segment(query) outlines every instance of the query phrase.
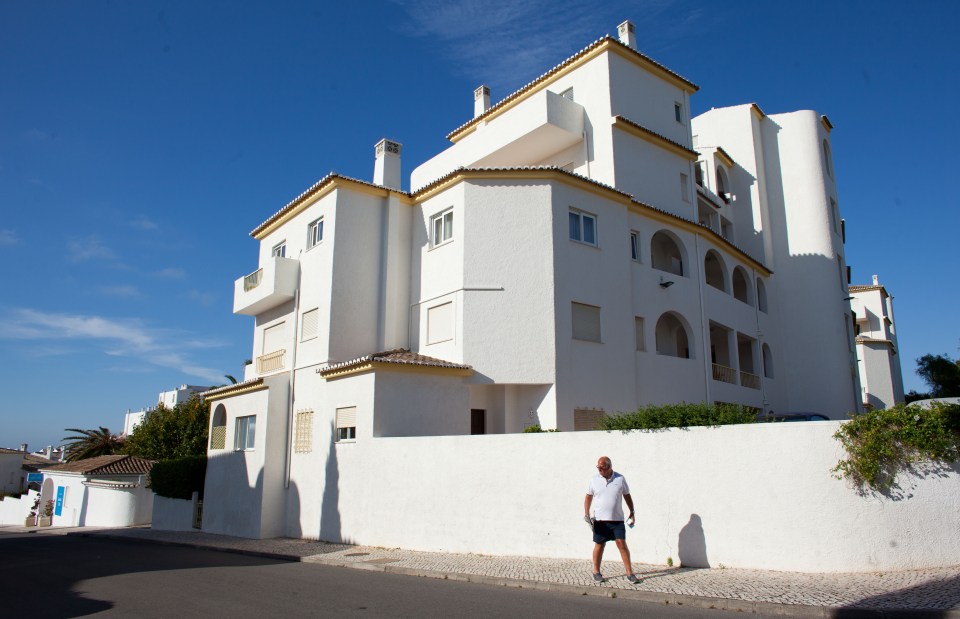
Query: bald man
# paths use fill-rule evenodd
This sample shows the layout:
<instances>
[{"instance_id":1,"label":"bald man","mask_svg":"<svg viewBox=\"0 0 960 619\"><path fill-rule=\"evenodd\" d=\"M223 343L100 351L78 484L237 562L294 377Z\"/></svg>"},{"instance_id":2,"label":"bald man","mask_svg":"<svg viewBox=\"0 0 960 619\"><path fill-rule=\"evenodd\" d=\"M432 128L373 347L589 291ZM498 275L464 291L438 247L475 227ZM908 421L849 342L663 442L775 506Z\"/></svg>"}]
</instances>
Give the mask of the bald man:
<instances>
[{"instance_id":1,"label":"bald man","mask_svg":"<svg viewBox=\"0 0 960 619\"><path fill-rule=\"evenodd\" d=\"M625 567L628 581L635 584L640 580L634 575L631 563L630 554L625 538L626 534L622 502L625 501L629 509L628 524L632 527L635 521L634 506L625 477L613 470L611 458L602 455L597 462L598 474L590 480L584 502L584 519L592 526L594 545L592 556L594 580L599 583L605 582L600 567L605 545L608 541L615 541Z\"/></svg>"}]
</instances>

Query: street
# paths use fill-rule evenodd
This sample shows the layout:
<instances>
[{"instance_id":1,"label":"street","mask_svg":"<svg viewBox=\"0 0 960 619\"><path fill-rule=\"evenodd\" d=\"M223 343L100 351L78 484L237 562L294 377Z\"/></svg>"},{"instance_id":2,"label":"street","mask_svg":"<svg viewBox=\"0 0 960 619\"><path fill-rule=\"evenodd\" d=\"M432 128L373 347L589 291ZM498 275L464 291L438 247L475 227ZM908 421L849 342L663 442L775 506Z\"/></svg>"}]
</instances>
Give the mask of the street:
<instances>
[{"instance_id":1,"label":"street","mask_svg":"<svg viewBox=\"0 0 960 619\"><path fill-rule=\"evenodd\" d=\"M4 616L71 617L99 614L147 617L208 617L229 615L233 617L359 615L380 617L501 616L552 617L581 617L588 613L622 613L651 617L735 617L742 613L671 606L629 600L493 586L284 561L169 545L72 536L0 533L0 580L3 584Z\"/></svg>"}]
</instances>

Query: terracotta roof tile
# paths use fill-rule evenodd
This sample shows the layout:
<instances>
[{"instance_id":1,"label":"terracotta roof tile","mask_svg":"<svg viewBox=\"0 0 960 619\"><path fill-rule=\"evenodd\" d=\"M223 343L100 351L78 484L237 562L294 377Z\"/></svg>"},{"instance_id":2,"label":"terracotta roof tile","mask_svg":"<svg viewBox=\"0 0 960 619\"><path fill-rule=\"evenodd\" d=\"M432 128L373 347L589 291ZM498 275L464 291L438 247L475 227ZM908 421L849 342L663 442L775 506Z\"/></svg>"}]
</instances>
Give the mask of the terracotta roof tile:
<instances>
[{"instance_id":1,"label":"terracotta roof tile","mask_svg":"<svg viewBox=\"0 0 960 619\"><path fill-rule=\"evenodd\" d=\"M208 398L248 387L257 385L263 382L263 377L259 377L240 382L235 384L226 385L208 390L199 394L204 398Z\"/></svg>"},{"instance_id":2,"label":"terracotta roof tile","mask_svg":"<svg viewBox=\"0 0 960 619\"><path fill-rule=\"evenodd\" d=\"M129 475L149 473L156 461L128 455L106 455L42 468L49 472L60 472L77 473L93 475Z\"/></svg>"},{"instance_id":3,"label":"terracotta roof tile","mask_svg":"<svg viewBox=\"0 0 960 619\"><path fill-rule=\"evenodd\" d=\"M399 348L375 353L329 366L319 371L322 375L358 365L373 362L407 365L425 366L454 369L473 369L468 365L458 364L416 353L404 348Z\"/></svg>"}]
</instances>

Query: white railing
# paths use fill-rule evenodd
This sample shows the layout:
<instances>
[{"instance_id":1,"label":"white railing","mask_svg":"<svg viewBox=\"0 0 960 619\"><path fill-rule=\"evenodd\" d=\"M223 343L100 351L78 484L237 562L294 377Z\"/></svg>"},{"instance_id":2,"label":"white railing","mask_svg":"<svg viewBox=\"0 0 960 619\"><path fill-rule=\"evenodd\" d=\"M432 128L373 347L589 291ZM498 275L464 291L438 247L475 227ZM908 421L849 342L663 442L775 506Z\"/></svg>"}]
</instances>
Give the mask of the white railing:
<instances>
[{"instance_id":1,"label":"white railing","mask_svg":"<svg viewBox=\"0 0 960 619\"><path fill-rule=\"evenodd\" d=\"M285 349L281 349L261 356L257 358L257 369L258 373L265 373L283 369L284 365Z\"/></svg>"},{"instance_id":2,"label":"white railing","mask_svg":"<svg viewBox=\"0 0 960 619\"><path fill-rule=\"evenodd\" d=\"M245 293L259 286L263 278L263 270L262 268L244 277L243 284Z\"/></svg>"},{"instance_id":3,"label":"white railing","mask_svg":"<svg viewBox=\"0 0 960 619\"><path fill-rule=\"evenodd\" d=\"M714 363L712 366L713 379L719 381L726 382L732 384L736 384L736 369L731 368Z\"/></svg>"},{"instance_id":4,"label":"white railing","mask_svg":"<svg viewBox=\"0 0 960 619\"><path fill-rule=\"evenodd\" d=\"M740 382L742 386L753 389L760 389L760 380L759 376L754 374L742 371L740 373Z\"/></svg>"}]
</instances>

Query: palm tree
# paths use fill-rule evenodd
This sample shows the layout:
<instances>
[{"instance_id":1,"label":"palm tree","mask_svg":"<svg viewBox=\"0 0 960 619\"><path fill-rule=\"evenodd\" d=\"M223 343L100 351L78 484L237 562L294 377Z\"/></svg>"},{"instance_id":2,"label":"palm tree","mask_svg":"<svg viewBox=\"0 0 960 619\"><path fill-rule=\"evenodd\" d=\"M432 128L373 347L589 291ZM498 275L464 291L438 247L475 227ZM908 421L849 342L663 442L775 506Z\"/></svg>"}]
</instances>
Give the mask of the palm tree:
<instances>
[{"instance_id":1,"label":"palm tree","mask_svg":"<svg viewBox=\"0 0 960 619\"><path fill-rule=\"evenodd\" d=\"M99 427L100 430L64 429L68 432L75 432L77 436L69 436L62 439L65 443L67 454L66 460L70 462L105 455L113 455L121 453L123 445L123 438L110 432L106 427Z\"/></svg>"}]
</instances>

